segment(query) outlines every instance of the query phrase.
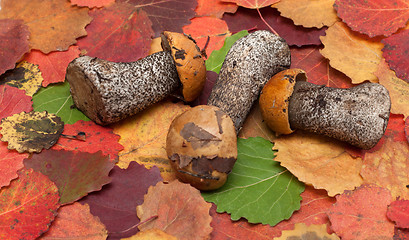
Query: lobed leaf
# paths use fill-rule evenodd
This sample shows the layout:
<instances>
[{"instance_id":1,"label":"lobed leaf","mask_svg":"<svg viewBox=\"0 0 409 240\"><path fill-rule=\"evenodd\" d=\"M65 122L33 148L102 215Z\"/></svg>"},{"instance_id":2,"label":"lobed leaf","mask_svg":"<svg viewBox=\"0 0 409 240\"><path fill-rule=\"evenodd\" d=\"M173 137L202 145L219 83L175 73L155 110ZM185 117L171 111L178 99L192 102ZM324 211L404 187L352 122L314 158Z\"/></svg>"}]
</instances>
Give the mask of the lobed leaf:
<instances>
[{"instance_id":1,"label":"lobed leaf","mask_svg":"<svg viewBox=\"0 0 409 240\"><path fill-rule=\"evenodd\" d=\"M301 200L300 193L304 191L304 185L300 182L284 168L274 161L274 153L272 150L273 144L263 138L257 137L258 138L238 139L238 158L231 172L225 185L220 189L210 192L203 192L202 194L206 201L213 202L217 205L217 212L226 212L231 214L231 219L235 221L243 217L247 219L250 223L257 223L268 224L273 226L285 219L290 218L294 211L299 209Z\"/></svg>"}]
</instances>

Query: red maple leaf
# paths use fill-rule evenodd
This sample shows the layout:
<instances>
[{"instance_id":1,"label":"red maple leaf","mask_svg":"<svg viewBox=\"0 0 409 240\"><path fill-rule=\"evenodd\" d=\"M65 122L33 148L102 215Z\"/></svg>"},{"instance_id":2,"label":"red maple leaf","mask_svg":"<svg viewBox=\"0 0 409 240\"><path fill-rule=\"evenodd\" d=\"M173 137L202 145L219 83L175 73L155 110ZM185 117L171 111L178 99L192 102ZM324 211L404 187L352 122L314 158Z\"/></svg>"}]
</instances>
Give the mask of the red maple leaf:
<instances>
[{"instance_id":1,"label":"red maple leaf","mask_svg":"<svg viewBox=\"0 0 409 240\"><path fill-rule=\"evenodd\" d=\"M407 44L409 41L409 28L393 35L381 41L386 45L382 50L383 52L383 56L388 63L391 69L395 71L398 78L404 80L409 83L409 59L407 55L409 50L409 45Z\"/></svg>"}]
</instances>

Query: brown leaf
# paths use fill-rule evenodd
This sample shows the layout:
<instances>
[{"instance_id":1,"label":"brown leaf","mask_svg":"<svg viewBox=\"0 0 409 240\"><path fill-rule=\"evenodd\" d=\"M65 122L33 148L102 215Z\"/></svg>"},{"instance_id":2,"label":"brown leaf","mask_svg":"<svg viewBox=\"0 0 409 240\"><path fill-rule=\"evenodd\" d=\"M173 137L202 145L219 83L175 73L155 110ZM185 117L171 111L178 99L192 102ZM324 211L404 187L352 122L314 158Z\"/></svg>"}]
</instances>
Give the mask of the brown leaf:
<instances>
[{"instance_id":1,"label":"brown leaf","mask_svg":"<svg viewBox=\"0 0 409 240\"><path fill-rule=\"evenodd\" d=\"M253 106L245 121L244 122L243 126L239 132L238 137L242 138L257 137L262 137L272 142L276 139L275 133L271 130L270 129L264 121L260 111L260 107L257 101Z\"/></svg>"},{"instance_id":2,"label":"brown leaf","mask_svg":"<svg viewBox=\"0 0 409 240\"><path fill-rule=\"evenodd\" d=\"M168 101L161 102L149 108L138 114L112 126L114 133L121 136L119 143L125 148L119 154L119 160L117 164L120 168L126 169L131 161L135 161L149 168L156 166L160 169L162 177L165 181L169 181L175 179L174 173L169 163L166 151L166 138L169 127L174 118L188 109L190 108L180 103L175 104Z\"/></svg>"},{"instance_id":3,"label":"brown leaf","mask_svg":"<svg viewBox=\"0 0 409 240\"><path fill-rule=\"evenodd\" d=\"M330 60L330 65L336 69L342 72L352 79L352 83L355 84L363 82L366 80L373 82L378 82L377 77L374 75L382 58L382 51L383 45L378 39L371 39L361 34L356 33L352 31L342 22L338 22L327 29L326 36L322 36L321 40L325 47L320 51L322 55Z\"/></svg>"},{"instance_id":4,"label":"brown leaf","mask_svg":"<svg viewBox=\"0 0 409 240\"><path fill-rule=\"evenodd\" d=\"M409 144L406 142L395 141L390 138L385 138L385 142L378 151L366 153L361 172L364 182L374 184L389 189L394 198L400 197L402 199L409 199L409 194L407 186L409 182L409 174L408 170L409 166Z\"/></svg>"},{"instance_id":5,"label":"brown leaf","mask_svg":"<svg viewBox=\"0 0 409 240\"><path fill-rule=\"evenodd\" d=\"M18 1L10 0L2 0L1 5L0 18L22 19L28 27L31 34L29 39L31 47L35 49L38 49L45 53L58 50L59 51L67 50L70 45L76 43L76 38L86 35L85 26L91 22L91 17L88 16L88 9L84 8L79 8L71 5L69 1L49 0L22 0Z\"/></svg>"},{"instance_id":6,"label":"brown leaf","mask_svg":"<svg viewBox=\"0 0 409 240\"><path fill-rule=\"evenodd\" d=\"M278 150L275 160L279 162L292 173L301 181L312 185L317 189L323 189L327 190L329 196L334 196L346 190L351 190L363 183L362 179L359 174L362 164L361 158L353 158L346 152L343 144L333 139L322 136L296 131L298 132L285 136L281 136L275 140L274 150Z\"/></svg>"},{"instance_id":7,"label":"brown leaf","mask_svg":"<svg viewBox=\"0 0 409 240\"><path fill-rule=\"evenodd\" d=\"M140 225L139 229L143 231L154 228L160 229L167 233L176 237L182 240L208 239L212 229L210 225L212 218L209 214L211 204L204 201L203 197L201 196L200 191L188 185L175 180L167 184L163 183L159 183L155 186L149 188L148 193L145 195L143 204L137 207L137 213L142 223L152 217L157 216L157 218Z\"/></svg>"},{"instance_id":8,"label":"brown leaf","mask_svg":"<svg viewBox=\"0 0 409 240\"><path fill-rule=\"evenodd\" d=\"M313 1L309 0L282 0L272 6L272 7L277 8L280 12L282 16L289 18L293 20L295 25L301 25L308 28L315 27L320 28L324 26L330 26L337 22L338 18L334 9L333 6L335 0L317 0Z\"/></svg>"},{"instance_id":9,"label":"brown leaf","mask_svg":"<svg viewBox=\"0 0 409 240\"><path fill-rule=\"evenodd\" d=\"M291 240L295 239L300 240L313 240L311 239L318 240L339 240L340 238L334 234L328 234L326 228L327 230L327 228L326 224L320 225L311 225L307 226L306 224L302 223L297 223L294 228L293 230L289 230L283 231L281 237L275 238L273 239L278 240Z\"/></svg>"},{"instance_id":10,"label":"brown leaf","mask_svg":"<svg viewBox=\"0 0 409 240\"><path fill-rule=\"evenodd\" d=\"M137 234L131 237L127 238L121 238L121 240L153 240L151 239L158 240L177 240L177 238L169 234L168 234L161 230L157 229L149 229L147 230L138 232Z\"/></svg>"}]
</instances>

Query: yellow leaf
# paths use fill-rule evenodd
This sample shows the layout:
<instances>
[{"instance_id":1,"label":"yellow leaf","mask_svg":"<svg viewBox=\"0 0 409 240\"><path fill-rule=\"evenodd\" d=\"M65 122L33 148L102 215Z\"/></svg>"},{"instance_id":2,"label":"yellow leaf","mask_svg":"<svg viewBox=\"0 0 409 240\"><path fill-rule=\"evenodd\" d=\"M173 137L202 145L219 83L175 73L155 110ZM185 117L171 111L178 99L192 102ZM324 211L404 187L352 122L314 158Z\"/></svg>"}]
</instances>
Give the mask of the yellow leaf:
<instances>
[{"instance_id":1,"label":"yellow leaf","mask_svg":"<svg viewBox=\"0 0 409 240\"><path fill-rule=\"evenodd\" d=\"M326 224L318 225L310 225L308 226L304 223L296 223L293 230L288 230L282 231L282 235L278 238L273 238L276 240L296 240L294 239L301 240L308 240L312 239L317 240L339 240L340 238L334 234L331 234L331 235L327 233L327 226Z\"/></svg>"},{"instance_id":2,"label":"yellow leaf","mask_svg":"<svg viewBox=\"0 0 409 240\"><path fill-rule=\"evenodd\" d=\"M363 181L359 173L362 165L362 158L352 158L345 150L342 143L326 137L298 131L290 135L281 136L275 140L274 150L278 150L275 160L279 162L301 181L307 184L311 184L317 189L323 189L327 190L329 196L333 196L344 192L344 190L352 190L356 187L361 185Z\"/></svg>"},{"instance_id":3,"label":"yellow leaf","mask_svg":"<svg viewBox=\"0 0 409 240\"><path fill-rule=\"evenodd\" d=\"M64 124L59 117L53 114L50 114L45 111L43 112L31 112L27 113L23 112L7 117L2 120L0 125L1 129L0 132L3 136L0 140L8 142L8 149L16 149L19 153L26 152L40 152L44 149L48 149L56 143L62 133L64 128Z\"/></svg>"},{"instance_id":4,"label":"yellow leaf","mask_svg":"<svg viewBox=\"0 0 409 240\"><path fill-rule=\"evenodd\" d=\"M277 8L280 12L283 17L289 18L293 20L295 25L301 25L308 28L315 27L320 28L324 26L330 26L334 24L338 19L335 9L333 7L335 0L315 0L313 1L309 0L282 0L271 7Z\"/></svg>"},{"instance_id":5,"label":"yellow leaf","mask_svg":"<svg viewBox=\"0 0 409 240\"><path fill-rule=\"evenodd\" d=\"M379 41L370 38L352 31L342 22L338 22L327 29L326 36L321 36L320 38L325 47L319 52L329 60L332 67L342 72L352 79L352 83L355 84L361 83L367 80L373 82L378 82L378 78L374 75L382 58L382 52L383 44Z\"/></svg>"},{"instance_id":6,"label":"yellow leaf","mask_svg":"<svg viewBox=\"0 0 409 240\"><path fill-rule=\"evenodd\" d=\"M149 168L156 166L160 169L164 181L169 181L175 178L173 171L170 166L166 151L166 138L169 127L174 118L191 107L184 105L181 103L172 103L169 101L165 101L157 104L132 117L113 125L114 131L117 134L121 136L119 143L125 147L119 154L119 160L117 164L120 168L126 169L131 161L135 161Z\"/></svg>"},{"instance_id":7,"label":"yellow leaf","mask_svg":"<svg viewBox=\"0 0 409 240\"><path fill-rule=\"evenodd\" d=\"M402 199L409 199L409 194L407 186L409 182L409 146L407 142L394 141L392 138L385 138L385 142L379 150L375 152L366 152L361 173L365 183L375 184L382 187L389 189L393 197L399 197Z\"/></svg>"},{"instance_id":8,"label":"yellow leaf","mask_svg":"<svg viewBox=\"0 0 409 240\"><path fill-rule=\"evenodd\" d=\"M131 237L127 238L123 238L120 240L177 240L177 238L171 235L166 233L159 229L146 229L148 230L138 232L138 233Z\"/></svg>"},{"instance_id":9,"label":"yellow leaf","mask_svg":"<svg viewBox=\"0 0 409 240\"><path fill-rule=\"evenodd\" d=\"M397 77L394 71L390 70L388 65L384 59L379 65L377 72L375 74L379 79L379 83L386 87L388 89L391 99L391 112L395 114L404 114L405 118L409 116L409 84L403 80Z\"/></svg>"},{"instance_id":10,"label":"yellow leaf","mask_svg":"<svg viewBox=\"0 0 409 240\"><path fill-rule=\"evenodd\" d=\"M263 120L258 102L256 102L252 108L245 121L242 128L237 136L241 138L258 137L262 137L272 142L273 142L276 137L275 138L275 133L271 130L269 128L265 122Z\"/></svg>"},{"instance_id":11,"label":"yellow leaf","mask_svg":"<svg viewBox=\"0 0 409 240\"><path fill-rule=\"evenodd\" d=\"M40 89L43 79L40 71L37 65L24 61L18 64L14 69L7 72L0 77L0 84L7 84L25 91L27 96L32 96Z\"/></svg>"}]
</instances>

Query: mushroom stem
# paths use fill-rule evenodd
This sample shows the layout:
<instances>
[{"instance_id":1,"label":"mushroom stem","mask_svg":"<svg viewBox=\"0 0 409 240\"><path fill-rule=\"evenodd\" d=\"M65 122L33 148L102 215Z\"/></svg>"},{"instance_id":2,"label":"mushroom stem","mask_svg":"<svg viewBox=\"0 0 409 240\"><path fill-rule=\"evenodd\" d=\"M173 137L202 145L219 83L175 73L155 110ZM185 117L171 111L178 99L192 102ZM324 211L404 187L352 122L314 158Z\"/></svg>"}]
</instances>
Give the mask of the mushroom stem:
<instances>
[{"instance_id":1,"label":"mushroom stem","mask_svg":"<svg viewBox=\"0 0 409 240\"><path fill-rule=\"evenodd\" d=\"M70 84L72 96L75 106L91 119L97 123L103 125L115 122L134 114L163 99L178 88L180 84L173 58L169 52L158 52L135 62L125 63L117 63L87 56L83 56L76 59L70 63L67 69L66 79Z\"/></svg>"},{"instance_id":2,"label":"mushroom stem","mask_svg":"<svg viewBox=\"0 0 409 240\"><path fill-rule=\"evenodd\" d=\"M237 133L238 133L255 100L257 100L261 90L267 81L275 74L290 67L291 61L291 56L289 48L284 39L268 31L261 30L252 33L236 41L227 54L215 84L208 100L208 105L216 106L229 115L232 119Z\"/></svg>"},{"instance_id":3,"label":"mushroom stem","mask_svg":"<svg viewBox=\"0 0 409 240\"><path fill-rule=\"evenodd\" d=\"M303 81L297 81L289 101L288 113L290 125L292 129L300 129L332 137L364 149L369 149L376 145L385 132L389 118L391 104L388 91L382 85L373 83L365 83L355 87L347 89L334 88L317 85Z\"/></svg>"}]
</instances>

